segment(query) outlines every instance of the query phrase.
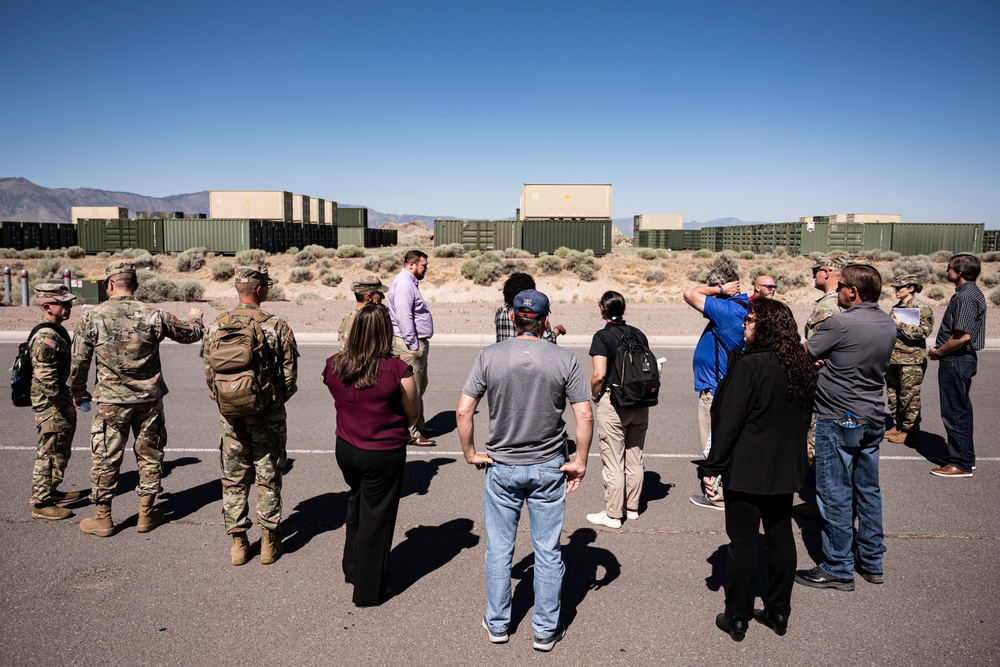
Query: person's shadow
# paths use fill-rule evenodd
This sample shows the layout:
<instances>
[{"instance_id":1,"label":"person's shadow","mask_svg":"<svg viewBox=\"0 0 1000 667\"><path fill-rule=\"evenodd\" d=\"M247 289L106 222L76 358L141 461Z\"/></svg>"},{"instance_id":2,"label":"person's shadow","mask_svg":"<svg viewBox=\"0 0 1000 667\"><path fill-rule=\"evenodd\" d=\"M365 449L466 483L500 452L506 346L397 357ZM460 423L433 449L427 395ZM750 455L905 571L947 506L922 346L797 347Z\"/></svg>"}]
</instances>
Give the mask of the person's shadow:
<instances>
[{"instance_id":1,"label":"person's shadow","mask_svg":"<svg viewBox=\"0 0 1000 667\"><path fill-rule=\"evenodd\" d=\"M726 570L728 562L728 544L723 544L718 547L706 561L711 565L711 572L705 580L706 586L711 591L718 592L724 588L726 579ZM758 535L757 558L756 571L754 577L754 584L752 595L763 600L766 596L768 584L768 574L766 554L766 541L763 536Z\"/></svg>"},{"instance_id":2,"label":"person's shadow","mask_svg":"<svg viewBox=\"0 0 1000 667\"><path fill-rule=\"evenodd\" d=\"M217 480L213 480L218 488L215 496L211 496L211 491L202 487L207 485L200 485L195 492L185 498L185 506L193 508L181 514L175 514L177 506L172 507L169 498L186 492L180 492L173 494L165 492L160 494L164 501L157 506L163 510L168 520L176 520L196 511L215 498L221 498L221 484ZM139 475L137 470L131 470L120 474L116 490L116 497L121 496L136 490L139 482ZM201 458L186 456L171 460L164 459L161 475L161 479L167 478L174 469L178 467L200 463ZM138 514L134 514L117 525L116 530L133 527L138 523Z\"/></svg>"},{"instance_id":3,"label":"person's shadow","mask_svg":"<svg viewBox=\"0 0 1000 667\"><path fill-rule=\"evenodd\" d=\"M120 473L116 490L116 496L122 496L137 489L139 480L138 470L130 470L125 472ZM186 456L171 460L165 459L162 465L161 479L167 478L175 468L200 463L201 459L196 457Z\"/></svg>"},{"instance_id":4,"label":"person's shadow","mask_svg":"<svg viewBox=\"0 0 1000 667\"><path fill-rule=\"evenodd\" d=\"M939 465L947 456L947 441L940 435L921 430L917 432L915 443L908 443L903 445L915 451L929 462ZM884 444L888 442L884 440Z\"/></svg>"},{"instance_id":5,"label":"person's shadow","mask_svg":"<svg viewBox=\"0 0 1000 667\"><path fill-rule=\"evenodd\" d=\"M291 553L300 549L315 537L325 532L337 529L345 524L347 506L350 495L350 491L324 493L305 500L297 504L292 513L281 524L283 546L286 553Z\"/></svg>"},{"instance_id":6,"label":"person's shadow","mask_svg":"<svg viewBox=\"0 0 1000 667\"><path fill-rule=\"evenodd\" d=\"M428 493L431 482L441 467L448 464L455 463L456 459L446 458L436 458L429 460L418 459L406 461L404 468L401 496L401 499L411 495L424 495Z\"/></svg>"},{"instance_id":7,"label":"person's shadow","mask_svg":"<svg viewBox=\"0 0 1000 667\"><path fill-rule=\"evenodd\" d=\"M671 483L664 483L659 473L645 469L641 496L639 504L639 508L640 513L645 512L650 502L662 500L668 497L670 491L675 485Z\"/></svg>"},{"instance_id":8,"label":"person's shadow","mask_svg":"<svg viewBox=\"0 0 1000 667\"><path fill-rule=\"evenodd\" d=\"M457 427L456 411L444 411L438 413L425 423L425 427L427 431L435 432L435 436L442 435L455 431Z\"/></svg>"},{"instance_id":9,"label":"person's shadow","mask_svg":"<svg viewBox=\"0 0 1000 667\"><path fill-rule=\"evenodd\" d=\"M412 528L405 533L406 538L391 550L389 571L390 585L394 595L401 593L425 576L444 566L466 549L474 548L480 542L480 537L472 532L474 524L472 520L467 518L456 518L437 526L419 526Z\"/></svg>"},{"instance_id":10,"label":"person's shadow","mask_svg":"<svg viewBox=\"0 0 1000 667\"><path fill-rule=\"evenodd\" d=\"M222 489L221 480L217 478L207 482L175 492L166 492L162 494L163 502L158 505L164 513L167 521L176 521L193 514L210 503L221 501L222 495Z\"/></svg>"},{"instance_id":11,"label":"person's shadow","mask_svg":"<svg viewBox=\"0 0 1000 667\"><path fill-rule=\"evenodd\" d=\"M568 543L562 546L562 554L566 572L563 578L561 612L561 620L565 626L569 626L575 618L579 606L590 591L596 591L617 579L621 573L621 564L610 550L592 546L597 541L597 532L590 528L580 528L570 535ZM519 580L513 592L509 631L514 632L533 605L533 587L534 553L530 553L513 566L511 574L512 579Z\"/></svg>"}]
</instances>

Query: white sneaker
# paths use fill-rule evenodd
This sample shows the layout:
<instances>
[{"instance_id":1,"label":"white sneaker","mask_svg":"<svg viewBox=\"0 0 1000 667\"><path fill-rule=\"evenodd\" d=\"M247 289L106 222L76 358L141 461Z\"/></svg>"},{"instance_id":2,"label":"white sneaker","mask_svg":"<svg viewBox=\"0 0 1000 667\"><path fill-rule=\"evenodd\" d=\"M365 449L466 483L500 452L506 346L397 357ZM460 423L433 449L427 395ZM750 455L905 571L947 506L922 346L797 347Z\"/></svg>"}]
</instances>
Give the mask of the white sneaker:
<instances>
[{"instance_id":1,"label":"white sneaker","mask_svg":"<svg viewBox=\"0 0 1000 667\"><path fill-rule=\"evenodd\" d=\"M626 516L627 520L632 521L639 519L639 511L626 510Z\"/></svg>"},{"instance_id":2,"label":"white sneaker","mask_svg":"<svg viewBox=\"0 0 1000 667\"><path fill-rule=\"evenodd\" d=\"M603 526L614 529L620 529L622 525L621 520L608 517L605 510L601 512L593 514L589 514L585 517L590 523Z\"/></svg>"}]
</instances>

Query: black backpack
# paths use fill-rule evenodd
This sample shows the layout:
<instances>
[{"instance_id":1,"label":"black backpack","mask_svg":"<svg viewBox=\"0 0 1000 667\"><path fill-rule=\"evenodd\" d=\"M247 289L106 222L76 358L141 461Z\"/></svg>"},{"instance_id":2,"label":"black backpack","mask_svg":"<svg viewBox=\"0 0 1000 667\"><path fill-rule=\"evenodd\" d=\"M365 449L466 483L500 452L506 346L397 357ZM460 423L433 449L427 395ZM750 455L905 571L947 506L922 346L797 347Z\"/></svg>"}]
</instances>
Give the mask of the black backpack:
<instances>
[{"instance_id":1,"label":"black backpack","mask_svg":"<svg viewBox=\"0 0 1000 667\"><path fill-rule=\"evenodd\" d=\"M615 407L624 408L650 407L657 405L660 386L659 370L656 358L647 346L643 344L635 329L626 325L623 329L611 327L613 334L618 340L618 346L614 356L612 369L609 375L609 391L612 403Z\"/></svg>"},{"instance_id":2,"label":"black backpack","mask_svg":"<svg viewBox=\"0 0 1000 667\"><path fill-rule=\"evenodd\" d=\"M48 322L44 322L35 326L31 331L26 341L19 345L18 352L11 369L11 388L12 392L11 399L14 406L19 407L28 407L32 406L31 397L32 365L29 342L40 329L49 328L65 339L66 337L56 326Z\"/></svg>"}]
</instances>

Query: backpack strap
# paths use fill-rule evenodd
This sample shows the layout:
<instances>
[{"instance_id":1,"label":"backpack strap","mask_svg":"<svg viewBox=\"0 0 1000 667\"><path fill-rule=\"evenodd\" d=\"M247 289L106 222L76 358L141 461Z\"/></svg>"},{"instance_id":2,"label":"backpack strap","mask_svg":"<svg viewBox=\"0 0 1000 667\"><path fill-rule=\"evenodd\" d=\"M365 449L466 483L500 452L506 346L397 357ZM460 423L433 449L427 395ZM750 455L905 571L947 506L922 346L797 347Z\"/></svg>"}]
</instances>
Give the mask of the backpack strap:
<instances>
[{"instance_id":1,"label":"backpack strap","mask_svg":"<svg viewBox=\"0 0 1000 667\"><path fill-rule=\"evenodd\" d=\"M68 345L72 345L70 337L67 331L62 326L49 322L42 322L32 328L26 342L30 342L36 333L41 330L46 328L51 329L57 333Z\"/></svg>"}]
</instances>

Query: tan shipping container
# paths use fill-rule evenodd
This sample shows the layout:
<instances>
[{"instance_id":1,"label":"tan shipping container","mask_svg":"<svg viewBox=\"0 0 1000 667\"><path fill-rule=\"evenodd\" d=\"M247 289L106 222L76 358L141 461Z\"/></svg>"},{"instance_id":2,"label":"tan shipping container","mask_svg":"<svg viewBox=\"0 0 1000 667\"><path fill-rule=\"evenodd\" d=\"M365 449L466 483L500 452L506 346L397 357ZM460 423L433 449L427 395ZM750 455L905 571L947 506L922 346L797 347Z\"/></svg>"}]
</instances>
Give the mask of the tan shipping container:
<instances>
[{"instance_id":1,"label":"tan shipping container","mask_svg":"<svg viewBox=\"0 0 1000 667\"><path fill-rule=\"evenodd\" d=\"M568 219L610 220L612 208L612 184L524 184L520 202L521 220Z\"/></svg>"},{"instance_id":2,"label":"tan shipping container","mask_svg":"<svg viewBox=\"0 0 1000 667\"><path fill-rule=\"evenodd\" d=\"M130 215L127 207L104 206L98 207L72 206L71 209L71 215L72 223L77 224L78 219L127 219Z\"/></svg>"},{"instance_id":3,"label":"tan shipping container","mask_svg":"<svg viewBox=\"0 0 1000 667\"><path fill-rule=\"evenodd\" d=\"M846 223L901 223L902 214L861 214L853 213L847 215Z\"/></svg>"},{"instance_id":4,"label":"tan shipping container","mask_svg":"<svg viewBox=\"0 0 1000 667\"><path fill-rule=\"evenodd\" d=\"M292 194L292 222L309 222L310 216L310 197L305 195L297 194Z\"/></svg>"},{"instance_id":5,"label":"tan shipping container","mask_svg":"<svg viewBox=\"0 0 1000 667\"><path fill-rule=\"evenodd\" d=\"M634 231L649 230L679 230L683 229L683 218L682 214L639 214L634 217Z\"/></svg>"},{"instance_id":6,"label":"tan shipping container","mask_svg":"<svg viewBox=\"0 0 1000 667\"><path fill-rule=\"evenodd\" d=\"M310 209L309 222L313 224L326 224L326 213L325 200L321 198L312 198L310 205Z\"/></svg>"},{"instance_id":7,"label":"tan shipping container","mask_svg":"<svg viewBox=\"0 0 1000 667\"><path fill-rule=\"evenodd\" d=\"M325 218L323 224L334 226L337 224L337 202L326 200L324 202L324 211Z\"/></svg>"},{"instance_id":8,"label":"tan shipping container","mask_svg":"<svg viewBox=\"0 0 1000 667\"><path fill-rule=\"evenodd\" d=\"M246 191L224 190L210 191L210 219L256 219L289 222L292 218L292 194L287 191L264 191L260 190Z\"/></svg>"}]
</instances>

